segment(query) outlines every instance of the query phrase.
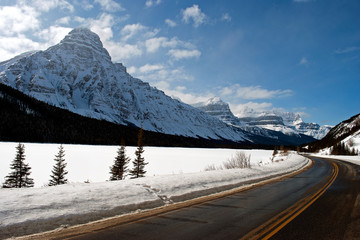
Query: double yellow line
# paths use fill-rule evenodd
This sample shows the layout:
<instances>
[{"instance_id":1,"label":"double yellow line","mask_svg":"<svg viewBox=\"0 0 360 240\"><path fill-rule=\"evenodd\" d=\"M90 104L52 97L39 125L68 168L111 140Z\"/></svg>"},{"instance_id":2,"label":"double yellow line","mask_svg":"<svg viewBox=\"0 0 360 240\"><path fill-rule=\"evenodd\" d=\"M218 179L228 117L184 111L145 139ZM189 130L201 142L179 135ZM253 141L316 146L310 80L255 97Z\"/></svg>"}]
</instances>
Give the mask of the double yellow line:
<instances>
[{"instance_id":1,"label":"double yellow line","mask_svg":"<svg viewBox=\"0 0 360 240\"><path fill-rule=\"evenodd\" d=\"M251 231L241 238L241 240L247 240L264 239L264 240L268 239L274 235L312 204L330 187L337 177L339 172L339 166L332 161L333 168L332 173L330 178L322 188L315 193L299 201L295 204L282 212L276 216L266 222L260 226Z\"/></svg>"}]
</instances>

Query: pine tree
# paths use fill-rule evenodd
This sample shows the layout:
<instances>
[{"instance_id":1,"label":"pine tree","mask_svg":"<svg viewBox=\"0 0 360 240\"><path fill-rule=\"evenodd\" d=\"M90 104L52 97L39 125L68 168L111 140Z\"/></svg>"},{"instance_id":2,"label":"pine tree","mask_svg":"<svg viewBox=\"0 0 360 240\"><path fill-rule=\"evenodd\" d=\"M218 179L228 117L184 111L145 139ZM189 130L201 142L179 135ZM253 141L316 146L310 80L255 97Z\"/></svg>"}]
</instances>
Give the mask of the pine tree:
<instances>
[{"instance_id":1,"label":"pine tree","mask_svg":"<svg viewBox=\"0 0 360 240\"><path fill-rule=\"evenodd\" d=\"M10 167L13 171L5 178L5 183L3 184L3 188L20 188L33 187L34 183L33 179L29 177L31 168L28 164L25 163L25 147L23 144L19 143L15 150L17 150L15 158L10 166Z\"/></svg>"},{"instance_id":2,"label":"pine tree","mask_svg":"<svg viewBox=\"0 0 360 240\"><path fill-rule=\"evenodd\" d=\"M117 156L115 158L114 163L112 167L110 167L110 172L111 176L110 177L110 181L118 180L122 180L124 179L126 175L128 164L130 162L130 158L126 156L125 149L125 145L123 142L117 152Z\"/></svg>"},{"instance_id":3,"label":"pine tree","mask_svg":"<svg viewBox=\"0 0 360 240\"><path fill-rule=\"evenodd\" d=\"M50 175L51 179L49 183L49 186L53 186L62 184L66 184L68 180L64 176L68 173L65 169L66 165L64 157L65 157L65 151L62 145L60 145L58 154L56 155L55 156L55 165L53 166L52 175Z\"/></svg>"},{"instance_id":4,"label":"pine tree","mask_svg":"<svg viewBox=\"0 0 360 240\"><path fill-rule=\"evenodd\" d=\"M143 152L144 154L143 143L143 130L144 129L140 128L138 136L138 147L136 151L135 152L136 157L133 162L133 168L130 172L131 177L132 179L135 178L144 177L144 176L146 172L144 169L145 165L147 165L147 164L142 156Z\"/></svg>"}]
</instances>

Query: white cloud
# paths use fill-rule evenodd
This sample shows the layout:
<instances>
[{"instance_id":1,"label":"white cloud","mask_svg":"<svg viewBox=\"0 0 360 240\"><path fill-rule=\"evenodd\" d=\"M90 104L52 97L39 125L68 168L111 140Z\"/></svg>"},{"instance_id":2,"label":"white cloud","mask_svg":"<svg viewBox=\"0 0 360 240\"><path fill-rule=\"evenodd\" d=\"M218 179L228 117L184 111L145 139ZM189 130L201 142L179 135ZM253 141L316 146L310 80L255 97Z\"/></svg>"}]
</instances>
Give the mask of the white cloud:
<instances>
[{"instance_id":1,"label":"white cloud","mask_svg":"<svg viewBox=\"0 0 360 240\"><path fill-rule=\"evenodd\" d=\"M85 18L77 16L75 16L74 19L74 21L81 23L83 23L87 20Z\"/></svg>"},{"instance_id":2,"label":"white cloud","mask_svg":"<svg viewBox=\"0 0 360 240\"><path fill-rule=\"evenodd\" d=\"M147 81L156 86L157 86L159 82L167 82L167 83L179 81L181 82L194 80L194 77L190 75L185 71L183 67L174 67L169 65L159 64L146 64L140 67L131 66L129 69L128 67L128 72L135 77L139 78L145 81Z\"/></svg>"},{"instance_id":3,"label":"white cloud","mask_svg":"<svg viewBox=\"0 0 360 240\"><path fill-rule=\"evenodd\" d=\"M200 51L195 49L196 50L192 50L176 49L172 49L168 51L168 55L170 55L174 60L178 60L192 58L197 58L201 56L201 52Z\"/></svg>"},{"instance_id":4,"label":"white cloud","mask_svg":"<svg viewBox=\"0 0 360 240\"><path fill-rule=\"evenodd\" d=\"M307 65L309 63L307 59L308 58L303 57L303 59L302 57L298 64L299 65Z\"/></svg>"},{"instance_id":5,"label":"white cloud","mask_svg":"<svg viewBox=\"0 0 360 240\"><path fill-rule=\"evenodd\" d=\"M151 64L147 64L145 65L140 67L139 70L142 73L147 73L157 71L164 69L164 66L160 64L156 64L152 65Z\"/></svg>"},{"instance_id":6,"label":"white cloud","mask_svg":"<svg viewBox=\"0 0 360 240\"><path fill-rule=\"evenodd\" d=\"M102 13L98 19L88 19L86 22L91 30L99 35L100 38L103 43L111 39L113 36L112 26L114 25L114 19L113 15L105 13Z\"/></svg>"},{"instance_id":7,"label":"white cloud","mask_svg":"<svg viewBox=\"0 0 360 240\"><path fill-rule=\"evenodd\" d=\"M225 13L224 15L223 13L221 20L224 21L230 22L232 20L231 16L227 13Z\"/></svg>"},{"instance_id":8,"label":"white cloud","mask_svg":"<svg viewBox=\"0 0 360 240\"><path fill-rule=\"evenodd\" d=\"M183 44L184 43L176 38L173 38L169 40L167 37L158 37L156 38L147 39L145 42L145 44L147 52L152 53L153 53L159 50L160 47L167 48L165 47L173 48L181 44Z\"/></svg>"},{"instance_id":9,"label":"white cloud","mask_svg":"<svg viewBox=\"0 0 360 240\"><path fill-rule=\"evenodd\" d=\"M33 8L28 6L6 6L4 7L0 7L0 32L2 36L13 36L17 34L21 34L30 31L38 30L40 27L40 22L38 18L40 13Z\"/></svg>"},{"instance_id":10,"label":"white cloud","mask_svg":"<svg viewBox=\"0 0 360 240\"><path fill-rule=\"evenodd\" d=\"M160 31L159 29L155 28L155 29L145 32L143 35L144 38L151 38L156 36Z\"/></svg>"},{"instance_id":11,"label":"white cloud","mask_svg":"<svg viewBox=\"0 0 360 240\"><path fill-rule=\"evenodd\" d=\"M147 0L145 3L146 7L151 7L152 6L159 5L161 2L161 0Z\"/></svg>"},{"instance_id":12,"label":"white cloud","mask_svg":"<svg viewBox=\"0 0 360 240\"><path fill-rule=\"evenodd\" d=\"M166 19L165 22L169 27L173 27L177 26L176 22L173 21L169 19Z\"/></svg>"},{"instance_id":13,"label":"white cloud","mask_svg":"<svg viewBox=\"0 0 360 240\"><path fill-rule=\"evenodd\" d=\"M182 16L183 14L182 21L186 23L190 23L192 19L193 25L193 26L197 28L198 27L206 22L206 16L201 10L198 5L195 4L191 7L189 7L184 10L182 10Z\"/></svg>"},{"instance_id":14,"label":"white cloud","mask_svg":"<svg viewBox=\"0 0 360 240\"><path fill-rule=\"evenodd\" d=\"M113 0L96 0L93 2L100 4L103 10L110 12L123 11L125 10L120 4Z\"/></svg>"},{"instance_id":15,"label":"white cloud","mask_svg":"<svg viewBox=\"0 0 360 240\"><path fill-rule=\"evenodd\" d=\"M121 29L121 33L124 37L123 38L124 41L126 41L132 37L140 32L141 32L148 28L139 23L135 23L137 24L129 24L123 27L122 31Z\"/></svg>"},{"instance_id":16,"label":"white cloud","mask_svg":"<svg viewBox=\"0 0 360 240\"><path fill-rule=\"evenodd\" d=\"M263 88L259 86L250 86L244 87L238 84L236 84L230 87L225 87L221 88L220 93L223 96L232 96L236 98L244 99L248 100L263 99L271 99L277 97L283 97L288 96L292 94L292 91L288 89L284 90L268 90Z\"/></svg>"},{"instance_id":17,"label":"white cloud","mask_svg":"<svg viewBox=\"0 0 360 240\"><path fill-rule=\"evenodd\" d=\"M157 88L165 92L167 95L173 97L171 98L179 99L183 102L189 104L195 104L200 102L204 102L213 97L215 96L211 93L204 93L198 94L187 91L186 87L182 86L177 86L173 88L171 88L169 83L165 81L160 81L155 84Z\"/></svg>"},{"instance_id":18,"label":"white cloud","mask_svg":"<svg viewBox=\"0 0 360 240\"><path fill-rule=\"evenodd\" d=\"M136 57L138 57L142 55L142 51L137 44L125 44L117 42L112 41L108 41L104 43L105 47L111 54L112 60L116 62L117 61L121 61Z\"/></svg>"},{"instance_id":19,"label":"white cloud","mask_svg":"<svg viewBox=\"0 0 360 240\"><path fill-rule=\"evenodd\" d=\"M82 0L82 1L77 3L85 10L89 10L94 8L94 6L87 0Z\"/></svg>"},{"instance_id":20,"label":"white cloud","mask_svg":"<svg viewBox=\"0 0 360 240\"><path fill-rule=\"evenodd\" d=\"M0 62L3 61L7 60L15 56L28 51L35 50L39 50L41 47L39 43L37 42L32 41L31 39L27 38L23 35L18 35L20 36L12 37L0 37Z\"/></svg>"},{"instance_id":21,"label":"white cloud","mask_svg":"<svg viewBox=\"0 0 360 240\"><path fill-rule=\"evenodd\" d=\"M35 35L39 36L41 39L45 40L45 46L46 48L56 44L60 42L72 29L72 28L63 27L57 26L51 26L50 28L42 30Z\"/></svg>"},{"instance_id":22,"label":"white cloud","mask_svg":"<svg viewBox=\"0 0 360 240\"><path fill-rule=\"evenodd\" d=\"M223 87L220 91L221 96L228 96L233 94L234 92L233 88L229 87Z\"/></svg>"},{"instance_id":23,"label":"white cloud","mask_svg":"<svg viewBox=\"0 0 360 240\"><path fill-rule=\"evenodd\" d=\"M34 7L37 11L48 12L53 9L58 8L65 9L71 12L75 11L74 10L74 6L67 1L63 0L45 0L47 1L39 0L18 0L17 3L21 6L30 6Z\"/></svg>"},{"instance_id":24,"label":"white cloud","mask_svg":"<svg viewBox=\"0 0 360 240\"><path fill-rule=\"evenodd\" d=\"M68 25L71 20L71 17L70 16L66 16L66 17L61 18L57 20L56 20L55 24L66 25Z\"/></svg>"}]
</instances>

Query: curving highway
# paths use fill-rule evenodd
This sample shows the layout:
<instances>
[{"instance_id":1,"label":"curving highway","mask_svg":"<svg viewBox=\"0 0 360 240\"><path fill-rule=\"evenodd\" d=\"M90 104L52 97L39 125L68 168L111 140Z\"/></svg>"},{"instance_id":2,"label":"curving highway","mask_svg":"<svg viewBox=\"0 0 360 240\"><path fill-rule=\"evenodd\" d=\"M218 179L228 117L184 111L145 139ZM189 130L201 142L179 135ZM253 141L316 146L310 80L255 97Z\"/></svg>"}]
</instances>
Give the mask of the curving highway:
<instances>
[{"instance_id":1,"label":"curving highway","mask_svg":"<svg viewBox=\"0 0 360 240\"><path fill-rule=\"evenodd\" d=\"M37 239L153 239L267 239L360 239L360 166L335 160L327 160L319 158L311 157L314 163L312 167L294 176L224 197L163 213L155 214L150 217L131 218L107 225L100 227L95 232L84 229L80 231L71 230L62 232L33 236Z\"/></svg>"},{"instance_id":2,"label":"curving highway","mask_svg":"<svg viewBox=\"0 0 360 240\"><path fill-rule=\"evenodd\" d=\"M73 234L63 238L70 239L270 239L360 239L360 167L349 163L312 157L314 163L313 167L295 176L222 198L210 201L173 211L106 228L93 232L79 235Z\"/></svg>"}]
</instances>

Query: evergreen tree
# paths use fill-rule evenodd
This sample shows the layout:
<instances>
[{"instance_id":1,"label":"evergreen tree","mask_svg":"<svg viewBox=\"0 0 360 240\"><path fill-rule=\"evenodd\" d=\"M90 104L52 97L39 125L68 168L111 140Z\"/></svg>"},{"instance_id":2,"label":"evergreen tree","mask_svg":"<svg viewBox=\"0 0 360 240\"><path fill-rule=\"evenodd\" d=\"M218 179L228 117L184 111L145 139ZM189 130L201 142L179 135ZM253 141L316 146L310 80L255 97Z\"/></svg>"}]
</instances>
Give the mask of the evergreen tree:
<instances>
[{"instance_id":1,"label":"evergreen tree","mask_svg":"<svg viewBox=\"0 0 360 240\"><path fill-rule=\"evenodd\" d=\"M33 179L29 177L31 168L28 164L25 163L25 147L23 144L19 143L15 150L17 150L15 158L10 166L10 167L13 171L5 178L5 183L3 184L3 188L20 188L33 187L34 183Z\"/></svg>"},{"instance_id":2,"label":"evergreen tree","mask_svg":"<svg viewBox=\"0 0 360 240\"><path fill-rule=\"evenodd\" d=\"M144 176L146 172L144 169L145 165L147 165L147 164L142 156L143 152L144 152L143 145L143 130L144 129L140 128L138 136L138 147L135 153L136 157L134 161L133 162L133 168L130 172L131 178L135 178L144 177Z\"/></svg>"},{"instance_id":3,"label":"evergreen tree","mask_svg":"<svg viewBox=\"0 0 360 240\"><path fill-rule=\"evenodd\" d=\"M120 147L117 152L117 157L116 155L114 163L112 167L110 167L110 172L111 176L110 177L110 181L118 180L122 180L125 178L126 174L127 170L128 171L127 166L130 161L130 158L126 156L125 149L125 145L122 141L122 143Z\"/></svg>"},{"instance_id":4,"label":"evergreen tree","mask_svg":"<svg viewBox=\"0 0 360 240\"><path fill-rule=\"evenodd\" d=\"M60 145L58 154L56 155L55 156L55 165L53 166L52 175L50 175L51 179L49 183L49 186L53 186L62 184L66 184L68 180L64 176L68 173L65 169L66 165L64 157L65 157L65 151L62 145Z\"/></svg>"}]
</instances>

